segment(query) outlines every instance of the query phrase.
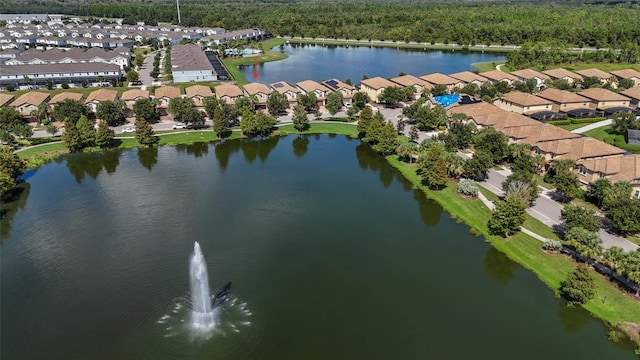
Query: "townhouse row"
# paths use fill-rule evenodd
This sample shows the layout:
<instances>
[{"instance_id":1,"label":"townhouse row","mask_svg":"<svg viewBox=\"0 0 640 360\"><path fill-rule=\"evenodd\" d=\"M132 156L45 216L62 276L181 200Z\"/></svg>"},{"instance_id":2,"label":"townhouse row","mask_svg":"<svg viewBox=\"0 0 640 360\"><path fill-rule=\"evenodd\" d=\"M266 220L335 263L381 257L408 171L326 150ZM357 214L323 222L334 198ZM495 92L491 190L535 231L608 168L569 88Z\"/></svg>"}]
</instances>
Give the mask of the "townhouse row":
<instances>
[{"instance_id":1,"label":"townhouse row","mask_svg":"<svg viewBox=\"0 0 640 360\"><path fill-rule=\"evenodd\" d=\"M544 156L548 164L556 160L567 159L575 161L577 165L574 170L577 174L580 182L585 187L589 184L601 178L608 178L611 182L628 181L633 188L631 196L640 198L640 154L633 154L619 148L598 140L568 131L552 125L539 122L524 115L504 110L492 104L484 102L455 106L447 110L448 115L459 113L465 114L469 120L479 128L490 126L505 134L512 143L523 143L531 145L535 154Z\"/></svg>"}]
</instances>

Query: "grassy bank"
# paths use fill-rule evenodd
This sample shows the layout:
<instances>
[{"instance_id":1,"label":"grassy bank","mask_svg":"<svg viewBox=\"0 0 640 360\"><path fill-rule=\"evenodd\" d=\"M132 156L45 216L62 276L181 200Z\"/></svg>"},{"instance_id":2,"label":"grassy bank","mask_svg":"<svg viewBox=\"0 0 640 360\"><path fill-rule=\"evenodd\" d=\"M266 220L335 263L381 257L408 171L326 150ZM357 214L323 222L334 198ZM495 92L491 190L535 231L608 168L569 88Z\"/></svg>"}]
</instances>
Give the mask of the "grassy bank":
<instances>
[{"instance_id":1,"label":"grassy bank","mask_svg":"<svg viewBox=\"0 0 640 360\"><path fill-rule=\"evenodd\" d=\"M484 72L494 70L496 70L496 66L501 65L502 65L500 69L505 72L509 72L510 70L504 65L506 61L493 61L489 62L483 62L473 63L472 65L474 69L478 72Z\"/></svg>"},{"instance_id":2,"label":"grassy bank","mask_svg":"<svg viewBox=\"0 0 640 360\"><path fill-rule=\"evenodd\" d=\"M398 160L397 156L388 156L387 160L418 188L422 190L431 198L437 201L444 209L470 226L485 237L493 246L504 253L512 259L532 271L546 284L555 291L569 272L573 271L575 264L571 259L559 254L554 255L546 253L541 250L541 242L521 232L507 239L489 235L486 224L491 215L491 211L483 205L480 200L472 200L461 197L456 192L456 183L450 181L446 188L440 191L433 191L421 185L421 179L415 172L415 168ZM586 309L595 316L612 325L624 322L640 323L640 303L630 294L624 293L606 280L591 270L593 276L596 280L597 293L595 298L585 305ZM551 238L555 237L550 228L532 218L528 218L524 226L543 236ZM608 296L606 302L602 301L604 295Z\"/></svg>"},{"instance_id":3,"label":"grassy bank","mask_svg":"<svg viewBox=\"0 0 640 360\"><path fill-rule=\"evenodd\" d=\"M297 134L317 134L321 133L336 134L342 134L354 137L357 137L357 133L356 126L352 124L338 123L311 123L309 129L302 132L297 131L293 126L289 124L278 127L278 129L282 135L290 133Z\"/></svg>"},{"instance_id":4,"label":"grassy bank","mask_svg":"<svg viewBox=\"0 0 640 360\"><path fill-rule=\"evenodd\" d=\"M261 63L282 60L288 57L286 54L278 51L271 51L272 48L285 43L285 39L273 38L268 40L261 42L264 52L262 55L255 57L231 57L223 59L222 61L229 72L238 85L243 85L249 82L240 71L238 68L239 65L253 65L256 58L259 63Z\"/></svg>"}]
</instances>

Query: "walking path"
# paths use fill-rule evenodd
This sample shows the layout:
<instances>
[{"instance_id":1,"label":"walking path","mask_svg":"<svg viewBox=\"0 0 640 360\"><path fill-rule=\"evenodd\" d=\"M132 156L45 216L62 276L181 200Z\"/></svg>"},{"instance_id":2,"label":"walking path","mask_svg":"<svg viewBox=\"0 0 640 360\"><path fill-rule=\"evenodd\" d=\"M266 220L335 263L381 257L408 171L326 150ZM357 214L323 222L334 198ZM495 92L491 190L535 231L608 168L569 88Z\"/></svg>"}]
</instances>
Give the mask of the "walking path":
<instances>
[{"instance_id":1,"label":"walking path","mask_svg":"<svg viewBox=\"0 0 640 360\"><path fill-rule=\"evenodd\" d=\"M606 126L612 124L612 119L608 119L594 123L575 129L570 132L578 134L583 134L583 133L597 128Z\"/></svg>"}]
</instances>

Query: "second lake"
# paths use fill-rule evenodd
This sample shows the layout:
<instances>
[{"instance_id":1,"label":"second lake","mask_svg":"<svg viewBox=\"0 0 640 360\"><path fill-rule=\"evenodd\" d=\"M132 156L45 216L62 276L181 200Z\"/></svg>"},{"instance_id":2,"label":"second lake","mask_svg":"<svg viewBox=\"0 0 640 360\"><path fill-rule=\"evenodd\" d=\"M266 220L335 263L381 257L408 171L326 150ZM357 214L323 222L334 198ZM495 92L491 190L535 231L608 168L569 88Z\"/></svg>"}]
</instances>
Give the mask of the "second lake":
<instances>
[{"instance_id":1,"label":"second lake","mask_svg":"<svg viewBox=\"0 0 640 360\"><path fill-rule=\"evenodd\" d=\"M286 44L281 47L275 47L272 51L282 51L288 55L287 59L279 61L258 64L258 79L253 78L253 65L239 66L240 70L248 81L256 81L267 84L283 80L294 83L305 80L321 81L326 79L337 78L342 80L350 79L357 84L364 76L373 77L380 76L385 78L396 77L402 72L418 76L439 72L445 74L450 74L466 70L473 71L472 63L505 60L505 54L455 51L430 51L418 49L411 49L359 46L333 46L318 44Z\"/></svg>"}]
</instances>

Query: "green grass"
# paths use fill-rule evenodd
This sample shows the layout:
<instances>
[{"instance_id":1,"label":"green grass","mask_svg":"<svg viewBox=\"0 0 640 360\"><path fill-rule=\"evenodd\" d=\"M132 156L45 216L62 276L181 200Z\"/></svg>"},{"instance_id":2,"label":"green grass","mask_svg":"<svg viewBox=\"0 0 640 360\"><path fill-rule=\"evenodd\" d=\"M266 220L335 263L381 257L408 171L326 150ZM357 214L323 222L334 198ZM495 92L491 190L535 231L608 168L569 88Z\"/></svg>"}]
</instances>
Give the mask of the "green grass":
<instances>
[{"instance_id":1,"label":"green grass","mask_svg":"<svg viewBox=\"0 0 640 360\"><path fill-rule=\"evenodd\" d=\"M546 284L555 291L569 272L573 271L576 265L573 261L560 254L550 255L541 250L541 242L523 233L519 233L507 239L489 235L486 224L491 215L491 211L482 204L480 200L474 200L463 198L456 193L456 186L455 182L449 182L446 188L440 191L433 191L421 185L421 179L415 172L415 168L398 160L397 156L390 156L386 159L418 188L422 190L431 198L439 202L444 209L463 221L485 237L495 248L503 252L512 259L532 271ZM597 293L595 299L586 304L585 308L595 316L612 325L622 322L640 323L640 303L629 294L619 290L613 285L598 275L592 270L591 272L596 281ZM543 236L551 238L557 238L548 227L532 218L528 218L524 226ZM608 296L605 304L601 300L604 295ZM481 189L484 194L489 192Z\"/></svg>"},{"instance_id":2,"label":"green grass","mask_svg":"<svg viewBox=\"0 0 640 360\"><path fill-rule=\"evenodd\" d=\"M338 123L317 123L311 122L309 129L302 132L297 131L291 124L280 126L278 128L281 133L312 134L320 133L341 134L348 135L353 137L357 136L356 126L352 124Z\"/></svg>"},{"instance_id":3,"label":"green grass","mask_svg":"<svg viewBox=\"0 0 640 360\"><path fill-rule=\"evenodd\" d=\"M593 68L599 69L604 71L608 71L624 69L632 69L640 71L640 65L634 64L621 64L599 63L586 63L582 64L574 64L554 65L549 68L556 68L561 67L571 71L588 69Z\"/></svg>"},{"instance_id":4,"label":"green grass","mask_svg":"<svg viewBox=\"0 0 640 360\"><path fill-rule=\"evenodd\" d=\"M607 143L633 152L640 153L640 146L636 145L631 145L626 143L623 135L615 133L611 130L611 125L598 128L585 132L583 135L587 136L603 141Z\"/></svg>"},{"instance_id":5,"label":"green grass","mask_svg":"<svg viewBox=\"0 0 640 360\"><path fill-rule=\"evenodd\" d=\"M240 71L238 68L239 65L252 65L256 58L259 63L261 63L282 60L287 58L287 55L279 51L271 51L272 48L285 43L284 39L274 38L261 42L264 51L264 54L254 57L243 57L233 58L231 57L221 60L231 75L238 85L243 85L249 82Z\"/></svg>"},{"instance_id":6,"label":"green grass","mask_svg":"<svg viewBox=\"0 0 640 360\"><path fill-rule=\"evenodd\" d=\"M554 125L568 131L570 131L586 126L590 124L570 124L566 125Z\"/></svg>"},{"instance_id":7,"label":"green grass","mask_svg":"<svg viewBox=\"0 0 640 360\"><path fill-rule=\"evenodd\" d=\"M33 147L23 150L16 152L20 158L25 159L32 157L39 154L53 152L66 152L67 149L62 142L56 142L54 143L48 143L44 145L40 146Z\"/></svg>"},{"instance_id":8,"label":"green grass","mask_svg":"<svg viewBox=\"0 0 640 360\"><path fill-rule=\"evenodd\" d=\"M503 64L507 61L495 61L491 62L483 62L473 63L472 65L477 72L484 72L492 70L496 70L496 66L502 64ZM509 70L504 64L501 68L502 71L509 72Z\"/></svg>"}]
</instances>

